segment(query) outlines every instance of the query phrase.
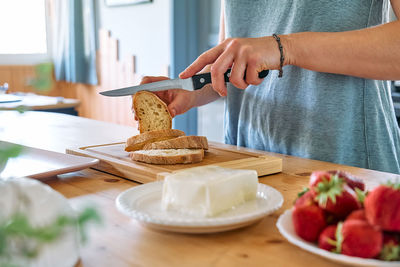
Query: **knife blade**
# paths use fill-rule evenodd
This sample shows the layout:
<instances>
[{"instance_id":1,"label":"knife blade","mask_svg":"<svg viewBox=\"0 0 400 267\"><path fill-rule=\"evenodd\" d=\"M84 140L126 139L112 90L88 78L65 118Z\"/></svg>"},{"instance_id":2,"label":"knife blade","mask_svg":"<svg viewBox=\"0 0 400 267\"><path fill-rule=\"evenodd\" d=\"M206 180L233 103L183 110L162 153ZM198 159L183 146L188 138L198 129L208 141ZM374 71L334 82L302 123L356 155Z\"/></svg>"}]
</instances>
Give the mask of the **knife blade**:
<instances>
[{"instance_id":1,"label":"knife blade","mask_svg":"<svg viewBox=\"0 0 400 267\"><path fill-rule=\"evenodd\" d=\"M184 79L172 79L155 82L134 86L118 89L100 92L101 95L112 97L132 95L139 91L160 91L172 89L183 89L191 91L201 89L205 85L211 83L211 73L203 73L194 75L190 78ZM267 76L269 72L268 70L264 70L259 73L258 77L261 79ZM228 69L224 76L225 82L229 82L229 80L231 69Z\"/></svg>"}]
</instances>

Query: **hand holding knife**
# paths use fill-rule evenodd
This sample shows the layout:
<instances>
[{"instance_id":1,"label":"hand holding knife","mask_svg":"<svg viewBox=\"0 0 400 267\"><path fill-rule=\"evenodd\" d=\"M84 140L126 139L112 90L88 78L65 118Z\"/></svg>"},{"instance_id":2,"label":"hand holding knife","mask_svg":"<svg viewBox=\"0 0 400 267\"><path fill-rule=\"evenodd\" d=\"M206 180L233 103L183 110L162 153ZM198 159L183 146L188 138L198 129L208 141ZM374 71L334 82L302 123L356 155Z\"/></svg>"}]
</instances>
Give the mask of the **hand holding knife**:
<instances>
[{"instance_id":1,"label":"hand holding knife","mask_svg":"<svg viewBox=\"0 0 400 267\"><path fill-rule=\"evenodd\" d=\"M203 88L207 84L211 84L211 73L200 73L202 74L197 74L187 79L174 79L166 80L145 84L118 89L100 92L101 95L113 97L132 95L139 91L144 91L142 90L151 91L160 91L172 89L183 89L192 91L197 90ZM268 75L269 71L267 70L263 70L257 75L260 79L264 78ZM231 70L232 69L228 69L226 73L224 74L225 82L229 82L229 78Z\"/></svg>"}]
</instances>

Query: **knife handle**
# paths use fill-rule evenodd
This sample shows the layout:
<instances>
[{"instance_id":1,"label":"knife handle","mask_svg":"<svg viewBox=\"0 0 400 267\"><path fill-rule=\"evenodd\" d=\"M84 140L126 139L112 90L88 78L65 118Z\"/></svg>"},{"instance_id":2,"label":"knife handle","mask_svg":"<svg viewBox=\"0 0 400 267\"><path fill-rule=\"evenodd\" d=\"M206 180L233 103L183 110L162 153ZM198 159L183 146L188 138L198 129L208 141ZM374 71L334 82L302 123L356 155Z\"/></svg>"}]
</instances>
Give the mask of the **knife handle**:
<instances>
[{"instance_id":1,"label":"knife handle","mask_svg":"<svg viewBox=\"0 0 400 267\"><path fill-rule=\"evenodd\" d=\"M211 83L211 73L207 72L209 73L205 73L194 75L192 78L194 91L195 90L201 89L204 85ZM268 75L269 71L270 70L264 70L260 72L259 71L258 77L261 79L265 78ZM230 72L231 74L231 69L229 69L225 72L224 77L225 82L229 82ZM246 77L246 73L244 76L244 80Z\"/></svg>"}]
</instances>

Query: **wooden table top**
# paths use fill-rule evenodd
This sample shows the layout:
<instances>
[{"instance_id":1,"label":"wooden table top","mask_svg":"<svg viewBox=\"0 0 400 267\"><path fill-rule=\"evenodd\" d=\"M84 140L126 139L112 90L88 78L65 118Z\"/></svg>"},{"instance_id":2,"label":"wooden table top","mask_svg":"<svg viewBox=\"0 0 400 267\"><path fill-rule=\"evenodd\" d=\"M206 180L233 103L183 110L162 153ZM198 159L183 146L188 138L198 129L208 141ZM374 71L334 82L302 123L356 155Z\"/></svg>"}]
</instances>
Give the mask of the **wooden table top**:
<instances>
[{"instance_id":1,"label":"wooden table top","mask_svg":"<svg viewBox=\"0 0 400 267\"><path fill-rule=\"evenodd\" d=\"M370 170L277 154L266 153L283 158L283 172L259 178L260 182L278 189L284 195L284 203L281 209L256 224L245 228L227 232L201 235L179 234L151 230L118 212L115 206L115 199L121 192L139 184L109 174L89 169L53 177L44 182L67 197L73 207L85 207L89 203L97 205L104 219L103 226L90 228L90 242L81 250L81 260L78 266L246 266L315 266L340 266L335 263L300 249L286 241L280 234L275 225L278 217L285 210L290 208L298 192L307 185L310 172L317 170L342 169L366 180L367 187L372 187L388 179L399 178L399 176ZM117 142L137 133L137 129L63 114L40 112L27 112L21 115L12 111L0 111L0 140L19 143L25 145L64 153L66 148L95 144Z\"/></svg>"}]
</instances>

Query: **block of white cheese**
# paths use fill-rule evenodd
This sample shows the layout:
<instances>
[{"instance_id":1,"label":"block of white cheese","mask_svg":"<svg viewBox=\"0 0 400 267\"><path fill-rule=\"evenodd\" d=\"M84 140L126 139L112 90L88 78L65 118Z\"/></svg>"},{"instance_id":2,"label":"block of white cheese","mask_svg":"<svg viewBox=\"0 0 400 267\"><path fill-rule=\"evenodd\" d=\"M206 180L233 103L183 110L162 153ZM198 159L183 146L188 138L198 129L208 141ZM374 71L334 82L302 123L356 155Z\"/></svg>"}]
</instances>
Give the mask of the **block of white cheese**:
<instances>
[{"instance_id":1,"label":"block of white cheese","mask_svg":"<svg viewBox=\"0 0 400 267\"><path fill-rule=\"evenodd\" d=\"M214 216L220 213L231 209L247 201L255 199L257 194L258 180L257 172L253 170L245 170L231 169L214 166L206 166L200 167L192 168L174 173L166 176L163 183L162 200L162 208L165 210L172 210L187 214L204 217L210 216Z\"/></svg>"}]
</instances>

